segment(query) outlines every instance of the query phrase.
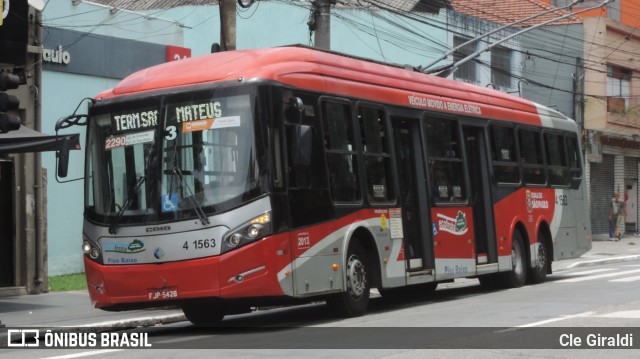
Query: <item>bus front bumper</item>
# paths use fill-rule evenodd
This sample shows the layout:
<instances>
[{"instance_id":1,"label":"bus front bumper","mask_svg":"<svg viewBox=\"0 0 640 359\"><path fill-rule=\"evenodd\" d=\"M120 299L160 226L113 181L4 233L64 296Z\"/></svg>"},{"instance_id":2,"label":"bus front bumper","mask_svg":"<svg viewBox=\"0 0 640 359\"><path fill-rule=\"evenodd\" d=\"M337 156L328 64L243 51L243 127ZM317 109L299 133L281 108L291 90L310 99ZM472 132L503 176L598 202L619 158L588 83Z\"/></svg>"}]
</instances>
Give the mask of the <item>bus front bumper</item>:
<instances>
[{"instance_id":1,"label":"bus front bumper","mask_svg":"<svg viewBox=\"0 0 640 359\"><path fill-rule=\"evenodd\" d=\"M288 242L286 236L276 235L219 256L183 261L152 264L118 265L104 265L93 261L86 256L84 257L85 271L89 292L93 305L97 308L119 310L159 306L197 299L220 299L270 297L282 296L291 291L289 282L280 283L277 273L291 261L288 252L282 249ZM273 255L277 253L288 253L285 255Z\"/></svg>"}]
</instances>

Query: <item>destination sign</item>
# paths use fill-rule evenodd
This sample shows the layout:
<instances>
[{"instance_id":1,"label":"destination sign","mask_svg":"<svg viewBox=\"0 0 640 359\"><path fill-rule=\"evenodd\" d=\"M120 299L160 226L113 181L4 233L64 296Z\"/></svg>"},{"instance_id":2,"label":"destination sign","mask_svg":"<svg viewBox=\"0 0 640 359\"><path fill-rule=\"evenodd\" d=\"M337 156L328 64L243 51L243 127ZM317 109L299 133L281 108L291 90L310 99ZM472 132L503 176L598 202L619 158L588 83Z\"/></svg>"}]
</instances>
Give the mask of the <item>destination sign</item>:
<instances>
[{"instance_id":1,"label":"destination sign","mask_svg":"<svg viewBox=\"0 0 640 359\"><path fill-rule=\"evenodd\" d=\"M209 120L215 118L221 117L222 115L221 105L220 102L205 102L207 103L192 104L184 105L175 107L175 118L178 123L185 122L194 121Z\"/></svg>"},{"instance_id":2,"label":"destination sign","mask_svg":"<svg viewBox=\"0 0 640 359\"><path fill-rule=\"evenodd\" d=\"M135 112L121 113L112 115L112 125L116 132L120 132L133 131L146 128L156 127L158 123L158 110L145 110Z\"/></svg>"}]
</instances>

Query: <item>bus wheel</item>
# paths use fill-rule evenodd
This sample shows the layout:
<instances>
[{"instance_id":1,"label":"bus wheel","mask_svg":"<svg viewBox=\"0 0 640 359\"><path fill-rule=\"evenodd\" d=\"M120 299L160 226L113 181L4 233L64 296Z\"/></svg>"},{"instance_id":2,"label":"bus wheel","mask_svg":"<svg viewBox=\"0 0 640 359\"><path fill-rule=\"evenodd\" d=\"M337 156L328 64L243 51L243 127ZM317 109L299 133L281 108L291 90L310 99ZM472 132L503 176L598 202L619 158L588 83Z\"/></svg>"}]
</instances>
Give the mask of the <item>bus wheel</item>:
<instances>
[{"instance_id":1,"label":"bus wheel","mask_svg":"<svg viewBox=\"0 0 640 359\"><path fill-rule=\"evenodd\" d=\"M192 304L187 304L182 306L183 312L188 320L195 325L200 326L207 326L216 325L221 322L225 315L223 308L221 308L219 303L196 303Z\"/></svg>"},{"instance_id":2,"label":"bus wheel","mask_svg":"<svg viewBox=\"0 0 640 359\"><path fill-rule=\"evenodd\" d=\"M505 273L504 282L505 286L510 288L521 287L525 283L527 271L525 251L522 237L519 231L515 231L512 243L511 259L512 265L512 271Z\"/></svg>"},{"instance_id":3,"label":"bus wheel","mask_svg":"<svg viewBox=\"0 0 640 359\"><path fill-rule=\"evenodd\" d=\"M538 236L538 242L536 246L535 257L536 255L536 263L534 267L530 268L528 273L527 280L530 282L535 284L545 282L547 274L550 263L550 252L547 247L547 243L545 240L544 236L541 232Z\"/></svg>"},{"instance_id":4,"label":"bus wheel","mask_svg":"<svg viewBox=\"0 0 640 359\"><path fill-rule=\"evenodd\" d=\"M367 272L368 268L368 259L365 251L360 243L354 240L349 246L345 268L346 272L346 291L331 296L326 300L329 307L341 316L353 317L363 315L366 311L368 305L370 293L370 274Z\"/></svg>"}]
</instances>

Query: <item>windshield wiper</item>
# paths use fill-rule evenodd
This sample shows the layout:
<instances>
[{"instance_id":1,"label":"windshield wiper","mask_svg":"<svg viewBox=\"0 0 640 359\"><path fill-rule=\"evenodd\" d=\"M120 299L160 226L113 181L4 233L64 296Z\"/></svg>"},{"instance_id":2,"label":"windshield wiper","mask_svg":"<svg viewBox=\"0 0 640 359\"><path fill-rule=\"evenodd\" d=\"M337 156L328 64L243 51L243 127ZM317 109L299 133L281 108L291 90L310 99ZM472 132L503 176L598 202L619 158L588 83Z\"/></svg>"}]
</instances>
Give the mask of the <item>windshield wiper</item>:
<instances>
[{"instance_id":1,"label":"windshield wiper","mask_svg":"<svg viewBox=\"0 0 640 359\"><path fill-rule=\"evenodd\" d=\"M134 196L138 191L141 186L145 181L147 177L145 176L140 176L134 188L129 192L126 200L121 207L116 216L113 220L108 230L110 234L116 234L117 230L117 226L123 215L125 210L128 208Z\"/></svg>"},{"instance_id":2,"label":"windshield wiper","mask_svg":"<svg viewBox=\"0 0 640 359\"><path fill-rule=\"evenodd\" d=\"M187 194L187 198L191 204L202 224L205 225L209 224L210 222L203 209L199 202L195 198L194 194L189 185L185 182L183 178L184 176L181 169L177 166L174 165L172 168L172 174L177 176L180 181L181 185L186 189Z\"/></svg>"}]
</instances>

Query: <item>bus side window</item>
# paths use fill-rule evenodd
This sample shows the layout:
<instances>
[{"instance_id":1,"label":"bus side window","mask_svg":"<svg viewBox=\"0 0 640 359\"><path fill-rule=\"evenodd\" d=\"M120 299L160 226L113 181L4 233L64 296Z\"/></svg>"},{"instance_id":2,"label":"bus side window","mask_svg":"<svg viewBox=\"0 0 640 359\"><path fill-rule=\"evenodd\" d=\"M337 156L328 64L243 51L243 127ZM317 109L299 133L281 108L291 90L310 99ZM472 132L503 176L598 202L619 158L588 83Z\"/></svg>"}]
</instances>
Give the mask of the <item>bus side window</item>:
<instances>
[{"instance_id":1,"label":"bus side window","mask_svg":"<svg viewBox=\"0 0 640 359\"><path fill-rule=\"evenodd\" d=\"M572 188L577 189L582 178L582 171L578 141L576 134L569 134L565 137L568 160L568 164L570 172L571 178L571 184Z\"/></svg>"},{"instance_id":2,"label":"bus side window","mask_svg":"<svg viewBox=\"0 0 640 359\"><path fill-rule=\"evenodd\" d=\"M427 141L428 151L428 161L432 187L431 194L435 202L448 202L459 203L467 201L467 194L460 143L457 121L453 120L434 118L427 118L424 127L424 135Z\"/></svg>"},{"instance_id":3,"label":"bus side window","mask_svg":"<svg viewBox=\"0 0 640 359\"><path fill-rule=\"evenodd\" d=\"M571 180L566 158L564 137L560 134L555 133L545 132L544 137L545 148L547 159L547 170L550 185L563 186L570 186Z\"/></svg>"},{"instance_id":4,"label":"bus side window","mask_svg":"<svg viewBox=\"0 0 640 359\"><path fill-rule=\"evenodd\" d=\"M539 130L519 128L518 132L518 136L520 152L520 157L524 182L528 185L546 185L546 179Z\"/></svg>"},{"instance_id":5,"label":"bus side window","mask_svg":"<svg viewBox=\"0 0 640 359\"><path fill-rule=\"evenodd\" d=\"M354 144L354 137L351 114L351 109L350 104L324 101L322 105L324 136L324 140L327 163L329 171L329 180L333 201L340 203L358 202L361 198L359 184L357 158L356 148Z\"/></svg>"},{"instance_id":6,"label":"bus side window","mask_svg":"<svg viewBox=\"0 0 640 359\"><path fill-rule=\"evenodd\" d=\"M362 146L365 164L365 173L366 183L369 201L373 203L378 202L391 202L395 197L391 183L391 168L390 155L388 149L388 140L385 122L385 114L383 110L364 107L358 107L358 119L360 126Z\"/></svg>"},{"instance_id":7,"label":"bus side window","mask_svg":"<svg viewBox=\"0 0 640 359\"><path fill-rule=\"evenodd\" d=\"M495 181L499 184L520 184L520 175L516 156L515 135L515 131L514 127L496 125L492 124L490 128L493 171Z\"/></svg>"},{"instance_id":8,"label":"bus side window","mask_svg":"<svg viewBox=\"0 0 640 359\"><path fill-rule=\"evenodd\" d=\"M318 96L308 93L283 89L281 96L281 114L283 121L284 135L273 135L274 145L281 141L284 151L284 155L282 159L275 158L276 162L280 161L285 168L283 174L286 178L285 187L287 194L285 201L288 208L290 220L290 226L297 228L334 218L333 204L330 197L323 146L322 125L318 102ZM295 166L293 159L293 144L296 136L295 132L298 125L310 126L312 130L311 166ZM292 98L302 100L302 110L292 107ZM275 196L275 201L279 201L279 196ZM280 129L276 128L274 132Z\"/></svg>"},{"instance_id":9,"label":"bus side window","mask_svg":"<svg viewBox=\"0 0 640 359\"><path fill-rule=\"evenodd\" d=\"M322 153L321 122L316 110L317 102L317 97L312 95L297 92L283 91L282 103L287 149L289 167L287 171L289 184L289 187L296 188L302 188L325 189L327 186L326 175L324 168L324 160ZM312 127L312 146L311 161L312 165L307 167L298 167L294 166L292 147L295 137L295 127L300 124ZM303 106L303 111L301 111L291 106L291 98L298 98L302 100ZM282 141L278 136L274 136L274 141Z\"/></svg>"}]
</instances>

